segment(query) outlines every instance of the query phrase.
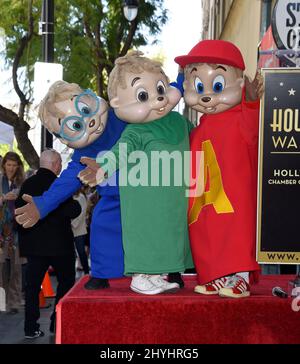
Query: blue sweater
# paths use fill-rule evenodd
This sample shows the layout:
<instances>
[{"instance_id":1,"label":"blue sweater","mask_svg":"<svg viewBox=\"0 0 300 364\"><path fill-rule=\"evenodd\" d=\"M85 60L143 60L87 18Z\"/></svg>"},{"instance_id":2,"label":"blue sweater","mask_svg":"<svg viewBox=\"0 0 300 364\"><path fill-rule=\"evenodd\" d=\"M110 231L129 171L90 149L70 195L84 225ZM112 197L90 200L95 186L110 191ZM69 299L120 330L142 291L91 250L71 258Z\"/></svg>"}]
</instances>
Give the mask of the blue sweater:
<instances>
[{"instance_id":1,"label":"blue sweater","mask_svg":"<svg viewBox=\"0 0 300 364\"><path fill-rule=\"evenodd\" d=\"M84 156L92 158L96 158L99 152L104 152L110 150L113 145L117 142L127 124L119 119L117 117L112 109L109 108L107 124L103 134L94 142L89 146L75 150L72 156L72 160L67 167L51 186L42 196L34 197L34 201L39 211L42 219L55 209L64 201L71 196L81 187L81 183L77 176L79 172L86 168L86 166L80 163L80 158ZM118 174L110 178L117 178L117 184L113 186L105 184L104 186L97 186L97 191L101 196L108 195L108 196L119 195L118 181Z\"/></svg>"}]
</instances>

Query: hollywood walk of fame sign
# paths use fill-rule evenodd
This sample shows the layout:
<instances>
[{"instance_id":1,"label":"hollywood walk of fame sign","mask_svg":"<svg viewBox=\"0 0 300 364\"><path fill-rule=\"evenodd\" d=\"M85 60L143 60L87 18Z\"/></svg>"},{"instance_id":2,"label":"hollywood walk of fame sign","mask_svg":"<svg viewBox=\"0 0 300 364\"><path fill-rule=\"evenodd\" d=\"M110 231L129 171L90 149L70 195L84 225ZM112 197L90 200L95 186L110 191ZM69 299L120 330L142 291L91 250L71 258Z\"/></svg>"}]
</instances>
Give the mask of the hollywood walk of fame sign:
<instances>
[{"instance_id":1,"label":"hollywood walk of fame sign","mask_svg":"<svg viewBox=\"0 0 300 364\"><path fill-rule=\"evenodd\" d=\"M300 139L300 122L299 118L300 100L300 68L275 68L262 70L265 82L265 93L261 105L260 130L259 176L258 191L257 246L257 258L260 263L283 263L300 264Z\"/></svg>"}]
</instances>

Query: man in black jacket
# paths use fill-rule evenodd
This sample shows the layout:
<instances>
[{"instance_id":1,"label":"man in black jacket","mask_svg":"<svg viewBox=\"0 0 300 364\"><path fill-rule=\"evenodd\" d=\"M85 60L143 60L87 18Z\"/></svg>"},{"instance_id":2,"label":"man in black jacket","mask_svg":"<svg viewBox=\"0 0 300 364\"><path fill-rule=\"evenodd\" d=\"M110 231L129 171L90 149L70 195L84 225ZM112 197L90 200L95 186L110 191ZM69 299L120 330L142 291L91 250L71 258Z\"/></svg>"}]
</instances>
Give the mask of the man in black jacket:
<instances>
[{"instance_id":1,"label":"man in black jacket","mask_svg":"<svg viewBox=\"0 0 300 364\"><path fill-rule=\"evenodd\" d=\"M74 284L75 280L75 260L74 241L71 226L71 219L75 218L80 214L81 210L80 204L71 198L63 203L55 210L46 217L31 228L27 229L18 226L20 254L28 259L25 277L25 324L24 326L26 338L35 338L45 335L39 328L38 320L40 316L39 307L39 294L44 276L50 265L54 268L58 282L55 304L55 306L58 302ZM40 161L40 167L36 174L26 180L21 188L19 196L16 202L16 207L22 207L28 199L27 194L33 196L38 196L48 189L60 173L62 168L60 155L54 150L46 150L41 154ZM55 316L55 307L51 318L50 331L54 332Z\"/></svg>"}]
</instances>

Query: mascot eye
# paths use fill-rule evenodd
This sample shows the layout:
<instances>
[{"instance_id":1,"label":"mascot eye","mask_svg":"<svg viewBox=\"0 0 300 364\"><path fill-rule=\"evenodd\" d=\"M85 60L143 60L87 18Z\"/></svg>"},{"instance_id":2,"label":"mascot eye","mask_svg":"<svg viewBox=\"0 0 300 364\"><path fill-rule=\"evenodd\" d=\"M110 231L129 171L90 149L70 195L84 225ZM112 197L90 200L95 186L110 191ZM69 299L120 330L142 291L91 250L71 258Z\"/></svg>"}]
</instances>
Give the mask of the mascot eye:
<instances>
[{"instance_id":1,"label":"mascot eye","mask_svg":"<svg viewBox=\"0 0 300 364\"><path fill-rule=\"evenodd\" d=\"M79 101L78 104L78 108L82 116L83 115L88 115L92 112L91 111L88 105L81 101Z\"/></svg>"},{"instance_id":2,"label":"mascot eye","mask_svg":"<svg viewBox=\"0 0 300 364\"><path fill-rule=\"evenodd\" d=\"M204 93L204 85L200 78L198 77L197 76L194 82L195 90L198 91L196 92L200 94Z\"/></svg>"},{"instance_id":3,"label":"mascot eye","mask_svg":"<svg viewBox=\"0 0 300 364\"><path fill-rule=\"evenodd\" d=\"M148 93L145 89L141 88L137 90L137 100L141 102L146 102L148 99Z\"/></svg>"},{"instance_id":4,"label":"mascot eye","mask_svg":"<svg viewBox=\"0 0 300 364\"><path fill-rule=\"evenodd\" d=\"M81 124L78 120L68 120L66 123L67 127L71 130L77 132L81 131L83 128L82 122Z\"/></svg>"},{"instance_id":5,"label":"mascot eye","mask_svg":"<svg viewBox=\"0 0 300 364\"><path fill-rule=\"evenodd\" d=\"M224 90L225 86L225 80L223 76L220 75L216 77L213 82L213 91L216 93L220 93Z\"/></svg>"},{"instance_id":6,"label":"mascot eye","mask_svg":"<svg viewBox=\"0 0 300 364\"><path fill-rule=\"evenodd\" d=\"M163 82L164 81L159 81L157 84L157 91L159 95L164 95L166 92L166 88Z\"/></svg>"}]
</instances>

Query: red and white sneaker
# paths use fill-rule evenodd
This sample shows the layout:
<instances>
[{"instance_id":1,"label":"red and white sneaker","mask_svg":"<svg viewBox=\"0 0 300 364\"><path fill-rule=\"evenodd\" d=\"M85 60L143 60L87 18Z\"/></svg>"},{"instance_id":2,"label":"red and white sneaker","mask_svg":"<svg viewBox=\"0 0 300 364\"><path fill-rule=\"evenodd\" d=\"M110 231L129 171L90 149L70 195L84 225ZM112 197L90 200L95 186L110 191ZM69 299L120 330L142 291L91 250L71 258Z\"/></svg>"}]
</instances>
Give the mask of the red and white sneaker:
<instances>
[{"instance_id":1,"label":"red and white sneaker","mask_svg":"<svg viewBox=\"0 0 300 364\"><path fill-rule=\"evenodd\" d=\"M248 283L241 277L238 275L234 275L229 278L224 288L219 289L219 295L223 297L238 298L249 297L250 295L250 287Z\"/></svg>"},{"instance_id":2,"label":"red and white sneaker","mask_svg":"<svg viewBox=\"0 0 300 364\"><path fill-rule=\"evenodd\" d=\"M194 288L194 292L201 294L208 295L212 295L219 294L219 290L225 286L228 279L228 277L221 277L221 278L214 280L204 285L198 285Z\"/></svg>"}]
</instances>

